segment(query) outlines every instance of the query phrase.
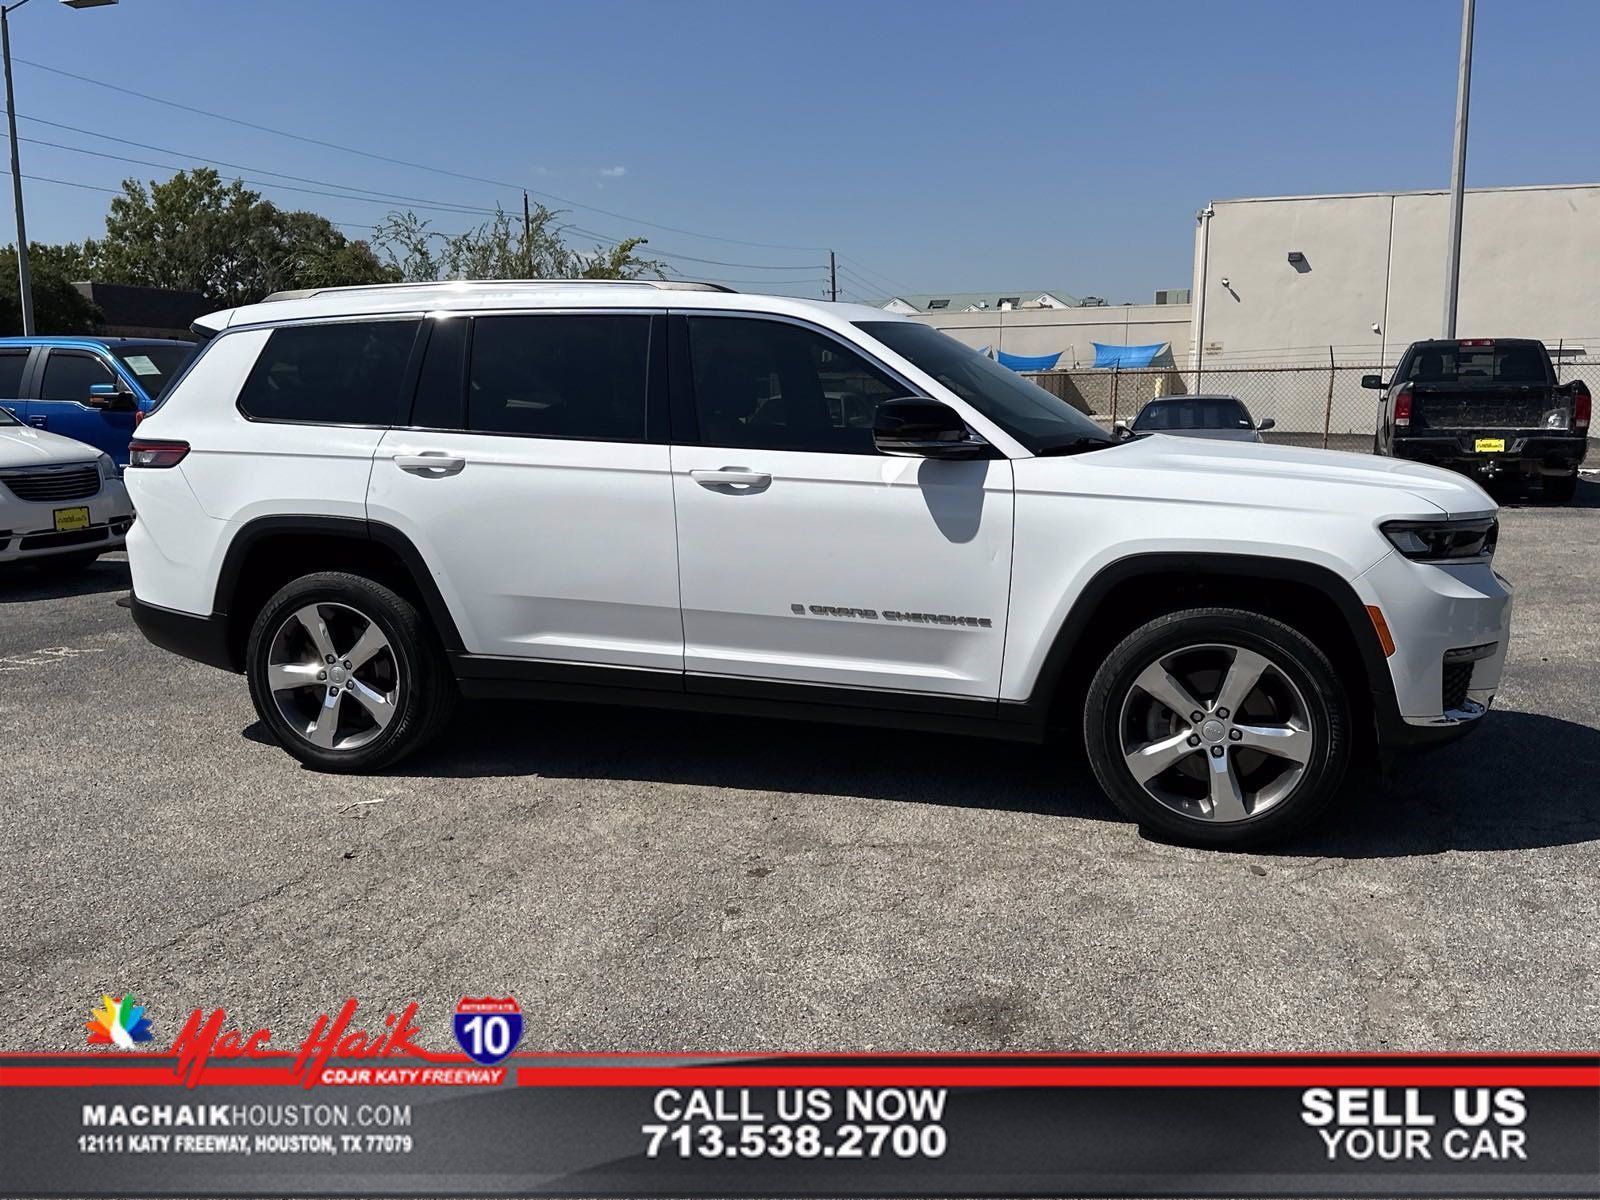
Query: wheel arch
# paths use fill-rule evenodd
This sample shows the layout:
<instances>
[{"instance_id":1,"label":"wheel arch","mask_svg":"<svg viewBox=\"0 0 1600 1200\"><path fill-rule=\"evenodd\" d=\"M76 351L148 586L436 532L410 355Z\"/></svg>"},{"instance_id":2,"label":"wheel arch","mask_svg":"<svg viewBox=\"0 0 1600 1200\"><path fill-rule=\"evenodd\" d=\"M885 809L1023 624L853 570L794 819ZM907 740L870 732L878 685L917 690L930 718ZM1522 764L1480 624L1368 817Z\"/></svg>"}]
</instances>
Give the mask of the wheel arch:
<instances>
[{"instance_id":1,"label":"wheel arch","mask_svg":"<svg viewBox=\"0 0 1600 1200\"><path fill-rule=\"evenodd\" d=\"M1131 555L1107 564L1090 581L1070 608L1051 644L1027 702L1054 728L1070 722L1081 706L1094 670L1117 642L1148 619L1185 608L1221 605L1259 611L1284 621L1310 637L1330 657L1342 680L1359 679L1361 685L1345 687L1358 721L1385 723L1398 715L1393 681L1366 608L1350 584L1329 568L1307 562L1265 556L1180 552Z\"/></svg>"},{"instance_id":2,"label":"wheel arch","mask_svg":"<svg viewBox=\"0 0 1600 1200\"><path fill-rule=\"evenodd\" d=\"M401 592L425 610L447 653L459 653L463 647L457 626L423 556L404 533L387 524L354 517L303 515L275 515L256 518L242 526L231 540L218 575L212 611L225 622L227 650L235 672L243 668L245 642L259 609L276 590L293 578L327 568L363 572Z\"/></svg>"}]
</instances>

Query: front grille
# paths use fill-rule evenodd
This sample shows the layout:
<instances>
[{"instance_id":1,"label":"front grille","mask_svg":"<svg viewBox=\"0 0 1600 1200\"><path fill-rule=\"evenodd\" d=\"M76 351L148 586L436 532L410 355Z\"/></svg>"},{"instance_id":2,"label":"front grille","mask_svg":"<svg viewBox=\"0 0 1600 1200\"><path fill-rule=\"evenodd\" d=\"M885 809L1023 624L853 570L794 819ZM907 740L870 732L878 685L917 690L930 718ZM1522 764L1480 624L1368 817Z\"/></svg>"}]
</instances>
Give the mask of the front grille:
<instances>
[{"instance_id":1,"label":"front grille","mask_svg":"<svg viewBox=\"0 0 1600 1200\"><path fill-rule=\"evenodd\" d=\"M107 527L101 526L88 529L63 533L52 533L33 535L21 538L19 545L20 551L56 548L94 543L106 540L109 532Z\"/></svg>"},{"instance_id":2,"label":"front grille","mask_svg":"<svg viewBox=\"0 0 1600 1200\"><path fill-rule=\"evenodd\" d=\"M98 465L91 464L64 468L33 468L0 472L0 481L19 499L36 502L52 502L82 499L92 497L100 491L101 481Z\"/></svg>"},{"instance_id":3,"label":"front grille","mask_svg":"<svg viewBox=\"0 0 1600 1200\"><path fill-rule=\"evenodd\" d=\"M1464 707L1471 682L1474 662L1446 662L1443 667L1442 701L1444 711L1458 710Z\"/></svg>"}]
</instances>

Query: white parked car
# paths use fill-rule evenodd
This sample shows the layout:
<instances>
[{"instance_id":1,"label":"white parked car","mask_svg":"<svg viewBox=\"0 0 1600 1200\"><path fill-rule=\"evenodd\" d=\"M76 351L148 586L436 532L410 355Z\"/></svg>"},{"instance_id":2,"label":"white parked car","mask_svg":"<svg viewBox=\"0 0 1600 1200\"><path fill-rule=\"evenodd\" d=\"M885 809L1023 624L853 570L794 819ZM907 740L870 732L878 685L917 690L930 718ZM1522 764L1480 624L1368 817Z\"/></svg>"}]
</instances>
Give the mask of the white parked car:
<instances>
[{"instance_id":1,"label":"white parked car","mask_svg":"<svg viewBox=\"0 0 1600 1200\"><path fill-rule=\"evenodd\" d=\"M86 444L22 424L10 411L0 406L0 563L29 562L45 568L68 570L86 566L107 551L121 548L134 511L110 456Z\"/></svg>"},{"instance_id":2,"label":"white parked car","mask_svg":"<svg viewBox=\"0 0 1600 1200\"><path fill-rule=\"evenodd\" d=\"M1391 751L1474 729L1501 683L1512 599L1493 567L1496 505L1465 477L1402 461L1269 445L1161 437L1116 440L1069 405L926 325L876 309L666 284L554 282L384 286L303 293L203 318L210 342L134 439L126 479L141 516L129 539L135 621L157 645L245 675L259 715L283 748L317 770L369 771L390 765L443 728L457 696L625 702L1044 741L1056 729L1075 731L1109 797L1141 823L1193 841L1235 845L1299 829L1333 799L1359 746Z\"/></svg>"}]
</instances>

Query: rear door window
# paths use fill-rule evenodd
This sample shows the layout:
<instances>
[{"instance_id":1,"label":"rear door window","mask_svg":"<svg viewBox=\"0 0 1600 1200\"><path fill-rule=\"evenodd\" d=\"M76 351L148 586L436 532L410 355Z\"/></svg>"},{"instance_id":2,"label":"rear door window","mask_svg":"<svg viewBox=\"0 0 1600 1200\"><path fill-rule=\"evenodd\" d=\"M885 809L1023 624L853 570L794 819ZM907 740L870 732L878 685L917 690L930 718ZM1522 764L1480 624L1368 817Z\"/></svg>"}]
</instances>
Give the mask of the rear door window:
<instances>
[{"instance_id":1,"label":"rear door window","mask_svg":"<svg viewBox=\"0 0 1600 1200\"><path fill-rule=\"evenodd\" d=\"M25 349L0 351L0 402L20 400L22 395L22 379L29 352Z\"/></svg>"},{"instance_id":2,"label":"rear door window","mask_svg":"<svg viewBox=\"0 0 1600 1200\"><path fill-rule=\"evenodd\" d=\"M650 319L648 315L591 313L478 317L472 323L466 426L472 432L562 439L646 442Z\"/></svg>"},{"instance_id":3,"label":"rear door window","mask_svg":"<svg viewBox=\"0 0 1600 1200\"><path fill-rule=\"evenodd\" d=\"M420 321L412 320L381 320L280 327L272 332L241 392L237 406L248 416L258 420L388 427L405 423L402 385Z\"/></svg>"}]
</instances>

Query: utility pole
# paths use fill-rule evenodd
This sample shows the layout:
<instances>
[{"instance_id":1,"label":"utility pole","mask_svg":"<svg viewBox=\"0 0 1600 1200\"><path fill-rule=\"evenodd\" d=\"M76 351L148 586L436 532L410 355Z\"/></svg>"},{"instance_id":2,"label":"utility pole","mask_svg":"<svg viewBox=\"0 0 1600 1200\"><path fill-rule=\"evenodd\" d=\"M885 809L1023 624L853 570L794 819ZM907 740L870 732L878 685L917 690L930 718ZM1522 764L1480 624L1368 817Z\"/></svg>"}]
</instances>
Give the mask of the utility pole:
<instances>
[{"instance_id":1,"label":"utility pole","mask_svg":"<svg viewBox=\"0 0 1600 1200\"><path fill-rule=\"evenodd\" d=\"M1453 339L1456 335L1464 192L1464 178L1467 147L1471 65L1475 0L1463 0L1462 32L1461 37L1450 205L1450 217L1445 284L1443 338Z\"/></svg>"},{"instance_id":2,"label":"utility pole","mask_svg":"<svg viewBox=\"0 0 1600 1200\"><path fill-rule=\"evenodd\" d=\"M25 336L35 333L33 302L28 256L28 242L25 227L23 187L20 169L9 39L9 13L27 4L29 0L16 0L9 4L0 3L0 55L4 61L5 102L9 129L10 165L13 187L17 241L18 269L22 331ZM76 10L111 6L119 0L61 0L65 6Z\"/></svg>"},{"instance_id":3,"label":"utility pole","mask_svg":"<svg viewBox=\"0 0 1600 1200\"><path fill-rule=\"evenodd\" d=\"M523 243L523 272L525 277L530 277L532 273L531 254L531 221L528 191L524 190L523 195L523 212L524 218Z\"/></svg>"},{"instance_id":4,"label":"utility pole","mask_svg":"<svg viewBox=\"0 0 1600 1200\"><path fill-rule=\"evenodd\" d=\"M13 187L17 245L18 275L23 336L32 336L35 332L33 302L25 225L22 176L20 170L9 38L9 26L8 15L12 8L21 6L26 0L17 4L0 7L0 48L4 61L5 99L9 125L10 169Z\"/></svg>"},{"instance_id":5,"label":"utility pole","mask_svg":"<svg viewBox=\"0 0 1600 1200\"><path fill-rule=\"evenodd\" d=\"M830 291L831 299L834 303L838 301L838 289L835 251L829 250L830 261L829 265L830 275Z\"/></svg>"}]
</instances>

